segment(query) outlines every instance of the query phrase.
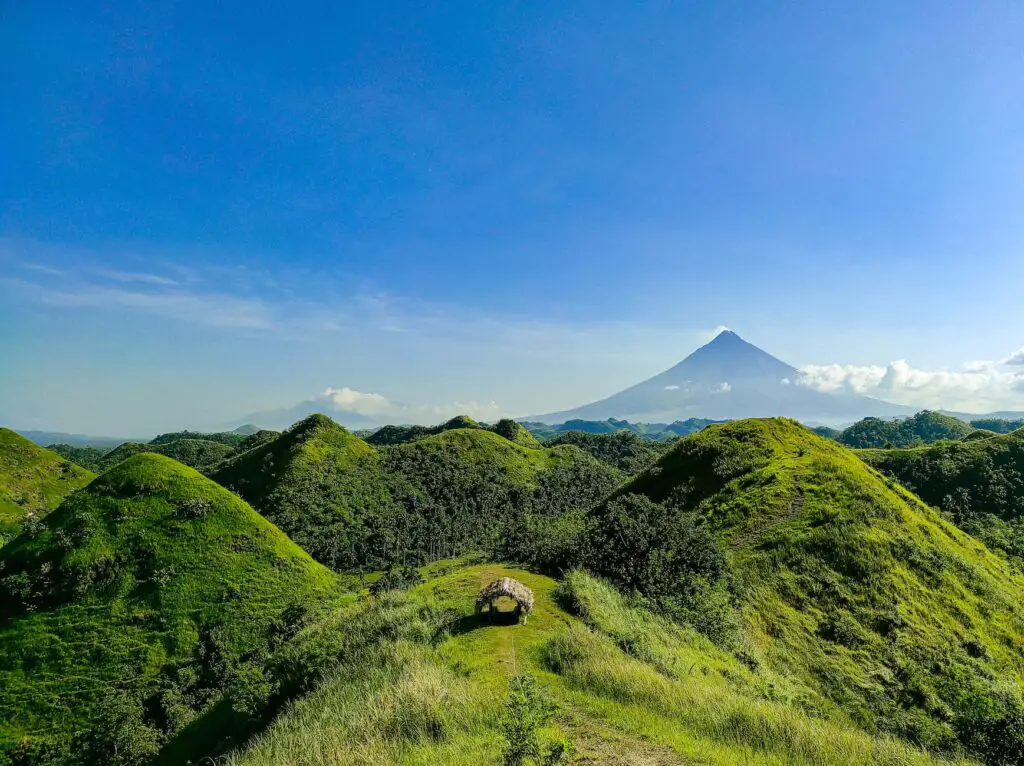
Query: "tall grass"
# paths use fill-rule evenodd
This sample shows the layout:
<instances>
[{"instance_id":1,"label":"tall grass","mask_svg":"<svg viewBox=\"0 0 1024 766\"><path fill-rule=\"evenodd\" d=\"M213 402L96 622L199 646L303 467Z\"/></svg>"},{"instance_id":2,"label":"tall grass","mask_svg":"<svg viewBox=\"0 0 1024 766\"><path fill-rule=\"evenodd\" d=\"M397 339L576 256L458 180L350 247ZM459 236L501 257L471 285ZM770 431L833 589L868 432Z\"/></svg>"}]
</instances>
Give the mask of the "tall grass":
<instances>
[{"instance_id":1,"label":"tall grass","mask_svg":"<svg viewBox=\"0 0 1024 766\"><path fill-rule=\"evenodd\" d=\"M227 760L228 766L286 766L367 764L487 764L500 762L502 750L501 714L504 677L513 672L533 672L558 708L554 727L544 735L575 742L579 763L677 763L837 766L879 764L899 766L950 763L889 736L872 736L841 717L827 720L808 713L795 686L779 693L774 677L750 668L691 629L637 607L608 584L580 572L570 573L553 600L553 583L544 577L479 565L450 573L408 592L371 599L324 622L297 643L336 661L318 689L295 702L261 737ZM479 584L499 574L517 575L532 584L538 602L527 626L488 624L449 636L442 630L459 604L469 604ZM509 657L510 639L514 639L516 664Z\"/></svg>"}]
</instances>

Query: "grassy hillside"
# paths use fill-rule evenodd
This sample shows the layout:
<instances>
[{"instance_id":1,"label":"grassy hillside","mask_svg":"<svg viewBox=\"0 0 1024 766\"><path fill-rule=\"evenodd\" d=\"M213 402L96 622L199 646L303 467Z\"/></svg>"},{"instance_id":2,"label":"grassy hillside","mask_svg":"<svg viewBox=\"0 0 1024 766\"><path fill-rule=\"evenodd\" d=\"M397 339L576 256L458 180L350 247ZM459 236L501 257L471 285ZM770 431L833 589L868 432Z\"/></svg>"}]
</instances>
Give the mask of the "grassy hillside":
<instances>
[{"instance_id":1,"label":"grassy hillside","mask_svg":"<svg viewBox=\"0 0 1024 766\"><path fill-rule=\"evenodd\" d=\"M894 482L887 481L842 446L818 437L797 423L780 419L713 426L684 441L592 513L586 531L570 545L591 568L643 593L654 605L689 619L725 645L738 646L752 661L799 680L870 731L889 731L937 749L963 746L994 763L1016 763L1024 759L1024 711L1019 690L1024 679L1024 582L1008 565ZM729 631L731 608L740 619L740 637ZM732 595L732 608L720 598L723 589Z\"/></svg>"},{"instance_id":2,"label":"grassy hillside","mask_svg":"<svg viewBox=\"0 0 1024 766\"><path fill-rule=\"evenodd\" d=\"M335 592L335 577L235 496L193 470L163 456L145 453L127 459L70 497L34 531L22 535L0 551L0 759L32 755L28 762L74 761L68 750L84 763L141 763L167 744L183 753L201 754L246 730L246 695L258 694L260 684L245 682L259 672L257 660L293 614ZM210 718L208 726L196 723L204 710Z\"/></svg>"},{"instance_id":3,"label":"grassy hillside","mask_svg":"<svg viewBox=\"0 0 1024 766\"><path fill-rule=\"evenodd\" d=\"M257 739L228 758L229 766L277 766L281 764L423 764L541 763L541 759L519 761L509 742L535 742L546 763L635 764L714 764L925 765L942 761L886 736L869 736L842 717L830 722L807 712L814 695L765 670L753 671L693 631L637 607L605 583L576 571L562 583L525 571L486 564L447 572L410 591L367 598L297 636L295 651L335 658L323 685L294 704ZM473 601L480 587L501 576L513 576L532 589L537 603L526 624L473 616Z\"/></svg>"},{"instance_id":4,"label":"grassy hillside","mask_svg":"<svg viewBox=\"0 0 1024 766\"><path fill-rule=\"evenodd\" d=\"M863 460L908 487L928 503L948 513L957 525L985 541L987 545L1020 558L1024 556L1024 429L1006 435L987 434L987 438L969 439L957 444L949 444L920 449L863 451L858 453Z\"/></svg>"},{"instance_id":5,"label":"grassy hillside","mask_svg":"<svg viewBox=\"0 0 1024 766\"><path fill-rule=\"evenodd\" d=\"M201 471L210 470L228 458L236 454L236 447L222 442L197 439L181 439L172 441L146 444L133 442L127 442L105 454L99 464L101 469L105 470L136 454L145 453L161 454Z\"/></svg>"},{"instance_id":6,"label":"grassy hillside","mask_svg":"<svg viewBox=\"0 0 1024 766\"><path fill-rule=\"evenodd\" d=\"M0 428L0 545L17 534L26 518L40 518L57 506L69 493L88 484L95 476L91 472L36 444L6 428Z\"/></svg>"},{"instance_id":7,"label":"grassy hillside","mask_svg":"<svg viewBox=\"0 0 1024 766\"><path fill-rule=\"evenodd\" d=\"M494 432L507 439L525 446L534 447L541 446L534 435L520 424L510 419L504 419L493 425L480 424L469 416L457 416L442 424L434 426L411 425L405 426L387 425L369 434L366 438L367 443L376 446L389 446L407 443L428 436L437 435L450 430L478 429Z\"/></svg>"},{"instance_id":8,"label":"grassy hillside","mask_svg":"<svg viewBox=\"0 0 1024 766\"><path fill-rule=\"evenodd\" d=\"M848 447L857 448L890 448L909 447L935 443L944 440L960 440L972 432L973 426L957 418L934 411L923 411L909 418L890 420L875 418L867 418L843 430L837 439Z\"/></svg>"},{"instance_id":9,"label":"grassy hillside","mask_svg":"<svg viewBox=\"0 0 1024 766\"><path fill-rule=\"evenodd\" d=\"M319 560L340 570L361 568L378 569L448 557L492 545L513 513L524 514L538 509L552 513L589 506L620 483L621 474L572 446L544 449L525 446L484 428L454 428L401 444L375 449L326 417L317 414L293 426L278 439L233 460L212 476L224 486L234 489Z\"/></svg>"}]
</instances>

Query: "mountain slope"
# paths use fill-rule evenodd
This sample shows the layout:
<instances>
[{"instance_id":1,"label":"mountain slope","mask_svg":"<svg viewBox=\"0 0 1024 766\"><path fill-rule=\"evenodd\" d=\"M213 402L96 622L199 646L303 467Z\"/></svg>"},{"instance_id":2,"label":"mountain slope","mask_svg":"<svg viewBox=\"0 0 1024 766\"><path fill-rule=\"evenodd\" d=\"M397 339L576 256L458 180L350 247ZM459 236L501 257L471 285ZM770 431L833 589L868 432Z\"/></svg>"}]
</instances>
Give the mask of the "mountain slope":
<instances>
[{"instance_id":1,"label":"mountain slope","mask_svg":"<svg viewBox=\"0 0 1024 766\"><path fill-rule=\"evenodd\" d=\"M75 752L85 763L144 762L178 733L200 754L232 731L186 729L199 713L216 705L240 658L267 646L268 632L287 610L314 603L334 592L335 578L242 501L193 470L163 456L146 453L127 459L69 498L45 520L40 532L20 536L0 552L0 753L26 752L41 761L48 752L57 763L69 760L72 737ZM244 719L222 718L244 733Z\"/></svg>"},{"instance_id":2,"label":"mountain slope","mask_svg":"<svg viewBox=\"0 0 1024 766\"><path fill-rule=\"evenodd\" d=\"M845 448L817 436L793 421L777 419L712 426L677 446L593 513L591 566L619 579L633 576L650 597L671 599L676 582L685 582L695 564L680 553L700 538L693 529L705 528L723 548L749 651L780 673L795 677L872 730L887 730L936 748L966 747L991 763L1017 763L1024 757L1024 730L1017 723L1024 715L1020 692L1024 672L1024 580L1003 561L896 484L881 477ZM648 511L650 518L663 518L664 530L628 551L634 516L622 516L623 502ZM630 565L616 569L616 559L606 555L601 540L618 536L617 555ZM714 577L713 565L700 570Z\"/></svg>"},{"instance_id":3,"label":"mountain slope","mask_svg":"<svg viewBox=\"0 0 1024 766\"><path fill-rule=\"evenodd\" d=\"M967 439L959 443L914 449L864 450L857 453L864 461L908 487L928 503L948 513L957 525L985 541L987 545L1018 557L1024 557L1024 429L1005 435L975 431L979 438Z\"/></svg>"},{"instance_id":4,"label":"mountain slope","mask_svg":"<svg viewBox=\"0 0 1024 766\"><path fill-rule=\"evenodd\" d=\"M725 420L753 417L786 416L809 422L835 422L852 420L867 416L897 416L911 413L908 408L861 396L824 393L798 384L800 376L798 370L748 343L731 331L725 331L669 370L602 400L571 410L525 418L521 420L557 423L573 419L600 420L615 418L646 422L684 420L691 417Z\"/></svg>"},{"instance_id":5,"label":"mountain slope","mask_svg":"<svg viewBox=\"0 0 1024 766\"><path fill-rule=\"evenodd\" d=\"M0 546L7 539L15 535L26 518L39 518L55 508L71 492L86 485L94 478L94 474L6 428L0 428Z\"/></svg>"}]
</instances>

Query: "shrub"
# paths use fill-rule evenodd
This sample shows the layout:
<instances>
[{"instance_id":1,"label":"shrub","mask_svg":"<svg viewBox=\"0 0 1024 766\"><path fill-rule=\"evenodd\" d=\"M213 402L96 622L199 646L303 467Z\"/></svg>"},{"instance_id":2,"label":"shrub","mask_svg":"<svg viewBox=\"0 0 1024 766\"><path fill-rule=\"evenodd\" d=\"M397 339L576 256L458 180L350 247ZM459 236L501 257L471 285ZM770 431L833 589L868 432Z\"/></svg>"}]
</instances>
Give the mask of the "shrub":
<instances>
[{"instance_id":1,"label":"shrub","mask_svg":"<svg viewBox=\"0 0 1024 766\"><path fill-rule=\"evenodd\" d=\"M523 673L513 676L509 682L509 689L501 722L501 729L504 737L503 760L505 766L515 766L544 758L543 763L558 763L552 757L561 758L566 751L565 743L558 743L547 753L543 753L540 732L551 720L557 708L537 683L532 675Z\"/></svg>"}]
</instances>

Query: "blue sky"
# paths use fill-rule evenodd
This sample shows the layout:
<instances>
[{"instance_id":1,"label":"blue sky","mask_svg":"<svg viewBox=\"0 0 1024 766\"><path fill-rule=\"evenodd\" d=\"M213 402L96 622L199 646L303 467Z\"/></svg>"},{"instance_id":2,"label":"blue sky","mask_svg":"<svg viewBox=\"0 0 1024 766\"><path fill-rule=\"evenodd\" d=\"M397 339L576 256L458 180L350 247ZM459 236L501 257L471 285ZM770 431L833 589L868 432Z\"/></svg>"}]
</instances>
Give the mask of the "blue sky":
<instances>
[{"instance_id":1,"label":"blue sky","mask_svg":"<svg viewBox=\"0 0 1024 766\"><path fill-rule=\"evenodd\" d=\"M427 420L461 409L483 416L551 411L598 398L672 365L723 325L799 367L820 387L845 386L915 404L969 408L1024 407L1014 354L1024 343L1024 218L1019 213L1024 192L1024 8L1010 4L916 3L292 3L104 3L102 13L75 3L8 7L0 33L0 104L0 421L16 426L122 434L209 424L339 390L358 405Z\"/></svg>"}]
</instances>

